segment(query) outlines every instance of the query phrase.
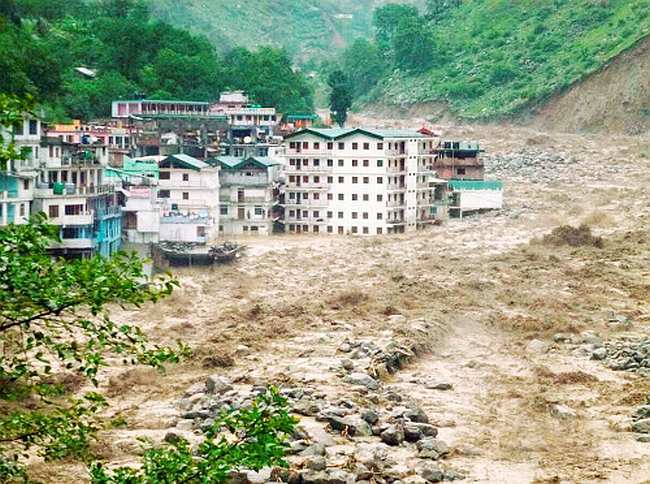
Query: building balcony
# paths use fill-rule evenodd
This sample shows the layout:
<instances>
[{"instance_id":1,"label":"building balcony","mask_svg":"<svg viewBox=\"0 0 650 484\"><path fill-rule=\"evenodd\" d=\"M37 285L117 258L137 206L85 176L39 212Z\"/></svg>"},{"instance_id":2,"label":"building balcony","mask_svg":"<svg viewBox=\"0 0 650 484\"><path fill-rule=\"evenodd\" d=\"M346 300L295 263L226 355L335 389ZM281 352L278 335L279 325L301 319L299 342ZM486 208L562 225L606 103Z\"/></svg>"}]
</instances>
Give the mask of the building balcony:
<instances>
[{"instance_id":1,"label":"building balcony","mask_svg":"<svg viewBox=\"0 0 650 484\"><path fill-rule=\"evenodd\" d=\"M71 184L61 184L57 187L37 187L34 191L34 196L37 198L57 198L71 196L89 196L114 193L114 185L103 185L79 186Z\"/></svg>"},{"instance_id":2,"label":"building balcony","mask_svg":"<svg viewBox=\"0 0 650 484\"><path fill-rule=\"evenodd\" d=\"M388 191L402 191L406 190L406 185L404 184L387 184L386 186Z\"/></svg>"},{"instance_id":3,"label":"building balcony","mask_svg":"<svg viewBox=\"0 0 650 484\"><path fill-rule=\"evenodd\" d=\"M18 191L16 190L6 190L4 191L0 191L0 201L18 201Z\"/></svg>"},{"instance_id":4,"label":"building balcony","mask_svg":"<svg viewBox=\"0 0 650 484\"><path fill-rule=\"evenodd\" d=\"M407 172L406 167L400 166L394 167L396 166L391 166L393 167L387 167L387 173L394 174L402 174Z\"/></svg>"},{"instance_id":5,"label":"building balcony","mask_svg":"<svg viewBox=\"0 0 650 484\"><path fill-rule=\"evenodd\" d=\"M220 204L238 205L267 204L271 204L273 201L273 199L266 197L247 196L242 199L235 199L235 200L228 198L229 199L220 198Z\"/></svg>"},{"instance_id":6,"label":"building balcony","mask_svg":"<svg viewBox=\"0 0 650 484\"><path fill-rule=\"evenodd\" d=\"M220 184L222 188L234 187L239 186L267 186L271 184L271 183L266 175L263 176L227 175L222 171L220 175Z\"/></svg>"},{"instance_id":7,"label":"building balcony","mask_svg":"<svg viewBox=\"0 0 650 484\"><path fill-rule=\"evenodd\" d=\"M311 191L326 190L330 188L330 184L326 182L321 182L317 183L303 183L299 184L291 183L286 186L286 190L295 191Z\"/></svg>"},{"instance_id":8,"label":"building balcony","mask_svg":"<svg viewBox=\"0 0 650 484\"><path fill-rule=\"evenodd\" d=\"M390 219L392 220L387 220L386 223L390 225L402 225L406 224L405 220L401 219Z\"/></svg>"},{"instance_id":9,"label":"building balcony","mask_svg":"<svg viewBox=\"0 0 650 484\"><path fill-rule=\"evenodd\" d=\"M286 152L286 156L295 156L323 158L332 158L332 150L322 149L315 150L313 149L304 149L300 148L296 149L291 149L287 147Z\"/></svg>"},{"instance_id":10,"label":"building balcony","mask_svg":"<svg viewBox=\"0 0 650 484\"><path fill-rule=\"evenodd\" d=\"M121 216L122 212L122 207L114 205L100 209L97 212L99 218L101 219L112 218Z\"/></svg>"},{"instance_id":11,"label":"building balcony","mask_svg":"<svg viewBox=\"0 0 650 484\"><path fill-rule=\"evenodd\" d=\"M299 166L285 165L285 172L288 174L298 174L296 173L304 174L315 173L313 174L324 173L329 173L333 172L334 167L328 166Z\"/></svg>"},{"instance_id":12,"label":"building balcony","mask_svg":"<svg viewBox=\"0 0 650 484\"><path fill-rule=\"evenodd\" d=\"M281 206L288 207L295 207L307 209L312 208L327 207L328 205L327 200L302 200L298 201L294 200L286 200L285 203L280 203Z\"/></svg>"},{"instance_id":13,"label":"building balcony","mask_svg":"<svg viewBox=\"0 0 650 484\"><path fill-rule=\"evenodd\" d=\"M88 226L94 224L94 211L90 210L91 211L85 211L81 213L73 215L64 215L54 218L48 219L48 223L53 225L64 226Z\"/></svg>"},{"instance_id":14,"label":"building balcony","mask_svg":"<svg viewBox=\"0 0 650 484\"><path fill-rule=\"evenodd\" d=\"M404 200L396 200L392 201L387 201L386 203L386 207L393 208L398 208L405 207L406 205L406 201Z\"/></svg>"},{"instance_id":15,"label":"building balcony","mask_svg":"<svg viewBox=\"0 0 650 484\"><path fill-rule=\"evenodd\" d=\"M305 223L316 225L325 225L329 222L323 217L294 217L284 216L284 223L297 224L307 224Z\"/></svg>"},{"instance_id":16,"label":"building balcony","mask_svg":"<svg viewBox=\"0 0 650 484\"><path fill-rule=\"evenodd\" d=\"M87 250L91 250L95 248L95 240L91 238L77 238L73 239L64 239L60 242L52 242L50 245L50 249L64 249Z\"/></svg>"},{"instance_id":17,"label":"building balcony","mask_svg":"<svg viewBox=\"0 0 650 484\"><path fill-rule=\"evenodd\" d=\"M208 226L212 225L209 217L195 216L179 214L173 214L175 215L160 216L160 224L184 224L199 225Z\"/></svg>"}]
</instances>

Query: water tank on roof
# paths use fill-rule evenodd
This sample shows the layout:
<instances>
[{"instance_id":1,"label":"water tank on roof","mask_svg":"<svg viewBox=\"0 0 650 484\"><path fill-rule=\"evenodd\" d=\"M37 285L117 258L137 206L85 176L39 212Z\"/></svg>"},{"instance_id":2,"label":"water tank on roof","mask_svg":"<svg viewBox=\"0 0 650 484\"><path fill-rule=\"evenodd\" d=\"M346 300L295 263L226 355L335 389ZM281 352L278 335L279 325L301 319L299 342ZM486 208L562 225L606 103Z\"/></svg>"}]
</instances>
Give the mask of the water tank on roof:
<instances>
[{"instance_id":1,"label":"water tank on roof","mask_svg":"<svg viewBox=\"0 0 650 484\"><path fill-rule=\"evenodd\" d=\"M64 194L65 186L63 183L58 183L58 182L53 184L53 193L56 195L62 195Z\"/></svg>"}]
</instances>

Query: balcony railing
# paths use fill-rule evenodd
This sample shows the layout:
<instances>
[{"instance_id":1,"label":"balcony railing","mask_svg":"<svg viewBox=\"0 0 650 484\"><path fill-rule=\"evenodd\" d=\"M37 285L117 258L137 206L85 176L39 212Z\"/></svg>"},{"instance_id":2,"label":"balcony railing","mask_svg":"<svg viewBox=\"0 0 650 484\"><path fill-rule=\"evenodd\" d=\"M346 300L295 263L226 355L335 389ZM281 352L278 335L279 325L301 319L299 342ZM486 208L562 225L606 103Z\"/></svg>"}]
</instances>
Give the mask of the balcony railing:
<instances>
[{"instance_id":1,"label":"balcony railing","mask_svg":"<svg viewBox=\"0 0 650 484\"><path fill-rule=\"evenodd\" d=\"M406 205L406 204L405 200L395 200L391 201L387 201L386 203L386 207L402 207Z\"/></svg>"},{"instance_id":2,"label":"balcony railing","mask_svg":"<svg viewBox=\"0 0 650 484\"><path fill-rule=\"evenodd\" d=\"M160 224L183 224L206 225L211 225L209 217L194 216L180 215L169 215L160 217Z\"/></svg>"},{"instance_id":3,"label":"balcony railing","mask_svg":"<svg viewBox=\"0 0 650 484\"><path fill-rule=\"evenodd\" d=\"M99 217L102 218L107 218L121 215L122 209L120 206L110 206L98 210L97 212Z\"/></svg>"},{"instance_id":4,"label":"balcony railing","mask_svg":"<svg viewBox=\"0 0 650 484\"><path fill-rule=\"evenodd\" d=\"M50 198L72 196L81 196L107 194L114 193L114 185L101 185L79 186L71 184L65 184L55 190L53 184L46 188L37 187L35 190L35 196L42 198Z\"/></svg>"},{"instance_id":5,"label":"balcony railing","mask_svg":"<svg viewBox=\"0 0 650 484\"><path fill-rule=\"evenodd\" d=\"M290 199L285 201L285 203L279 204L288 207L294 206L299 207L307 207L305 208L314 207L324 207L328 206L327 200L292 200Z\"/></svg>"},{"instance_id":6,"label":"balcony railing","mask_svg":"<svg viewBox=\"0 0 650 484\"><path fill-rule=\"evenodd\" d=\"M311 166L291 165L287 165L284 170L288 173L293 174L297 172L304 173L330 173L333 171L333 167L329 166Z\"/></svg>"}]
</instances>

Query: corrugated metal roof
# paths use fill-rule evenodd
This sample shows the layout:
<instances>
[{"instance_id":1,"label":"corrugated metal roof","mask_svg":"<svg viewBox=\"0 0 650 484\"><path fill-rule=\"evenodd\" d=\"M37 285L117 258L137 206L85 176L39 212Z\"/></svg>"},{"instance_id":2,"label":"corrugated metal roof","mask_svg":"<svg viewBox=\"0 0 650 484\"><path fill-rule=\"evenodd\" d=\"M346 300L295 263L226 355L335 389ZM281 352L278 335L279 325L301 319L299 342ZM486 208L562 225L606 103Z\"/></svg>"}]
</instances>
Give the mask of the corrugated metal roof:
<instances>
[{"instance_id":1,"label":"corrugated metal roof","mask_svg":"<svg viewBox=\"0 0 650 484\"><path fill-rule=\"evenodd\" d=\"M355 134L365 134L379 139L392 138L425 138L427 136L413 129L366 128L362 127L358 128L307 128L296 132L286 137L287 139L304 134L313 134L324 138L333 140L340 139Z\"/></svg>"},{"instance_id":2,"label":"corrugated metal roof","mask_svg":"<svg viewBox=\"0 0 650 484\"><path fill-rule=\"evenodd\" d=\"M463 191L464 190L503 190L503 182L500 180L449 180L449 187L453 190Z\"/></svg>"},{"instance_id":3,"label":"corrugated metal roof","mask_svg":"<svg viewBox=\"0 0 650 484\"><path fill-rule=\"evenodd\" d=\"M204 162L185 154L174 154L176 155L171 155L167 157L161 161L165 161L171 158L180 161L185 164L191 167L199 170L202 169L207 168L210 166Z\"/></svg>"},{"instance_id":4,"label":"corrugated metal roof","mask_svg":"<svg viewBox=\"0 0 650 484\"><path fill-rule=\"evenodd\" d=\"M229 169L237 169L246 164L251 162L256 164L261 167L266 168L273 166L279 165L280 163L272 158L255 156L246 158L231 156L220 156L215 159L222 167Z\"/></svg>"}]
</instances>

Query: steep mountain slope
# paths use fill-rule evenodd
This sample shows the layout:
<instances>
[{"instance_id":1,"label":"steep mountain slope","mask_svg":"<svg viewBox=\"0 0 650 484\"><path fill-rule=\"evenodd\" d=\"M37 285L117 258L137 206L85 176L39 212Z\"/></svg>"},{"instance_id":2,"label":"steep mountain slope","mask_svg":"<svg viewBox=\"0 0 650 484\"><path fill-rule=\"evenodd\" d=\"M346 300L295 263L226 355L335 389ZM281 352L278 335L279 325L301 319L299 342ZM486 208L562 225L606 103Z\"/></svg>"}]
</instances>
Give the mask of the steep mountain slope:
<instances>
[{"instance_id":1,"label":"steep mountain slope","mask_svg":"<svg viewBox=\"0 0 650 484\"><path fill-rule=\"evenodd\" d=\"M248 2L227 0L188 0L181 2L174 0L152 0L154 14L169 23L206 34L216 46L225 50L235 46L255 47L261 45L284 46L300 63L312 58L331 55L357 37L370 37L372 14L374 8L387 0L320 0L316 2L309 0L257 0ZM422 3L422 0L407 0L403 3Z\"/></svg>"},{"instance_id":2,"label":"steep mountain slope","mask_svg":"<svg viewBox=\"0 0 650 484\"><path fill-rule=\"evenodd\" d=\"M386 104L410 105L430 101L446 101L454 115L467 119L482 119L503 117L523 112L599 70L617 56L633 46L650 33L650 0L519 0L467 0L438 22L426 24L431 36L431 48L437 52L432 68L422 73L393 69L374 94Z\"/></svg>"},{"instance_id":3,"label":"steep mountain slope","mask_svg":"<svg viewBox=\"0 0 650 484\"><path fill-rule=\"evenodd\" d=\"M534 124L546 128L553 128L565 131L606 131L633 134L650 131L650 38L646 38L634 48L618 57L601 71L595 73L565 92L554 97L537 113Z\"/></svg>"}]
</instances>

